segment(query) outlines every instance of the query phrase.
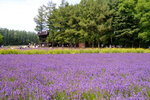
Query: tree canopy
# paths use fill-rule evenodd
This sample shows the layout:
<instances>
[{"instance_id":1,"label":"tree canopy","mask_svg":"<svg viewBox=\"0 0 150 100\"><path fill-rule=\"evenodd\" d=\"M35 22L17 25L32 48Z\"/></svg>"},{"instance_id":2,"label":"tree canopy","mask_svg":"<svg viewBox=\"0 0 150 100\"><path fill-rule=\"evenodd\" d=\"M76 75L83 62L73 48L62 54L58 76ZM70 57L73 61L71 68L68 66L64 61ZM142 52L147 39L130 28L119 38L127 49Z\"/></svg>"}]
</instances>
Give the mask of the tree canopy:
<instances>
[{"instance_id":1,"label":"tree canopy","mask_svg":"<svg viewBox=\"0 0 150 100\"><path fill-rule=\"evenodd\" d=\"M3 42L0 44L7 45L28 45L30 43L38 43L39 40L37 34L36 34L33 32L20 31L16 30L11 30L3 28L0 28L0 34L1 32L0 37L0 42L1 40L1 34L3 38Z\"/></svg>"},{"instance_id":2,"label":"tree canopy","mask_svg":"<svg viewBox=\"0 0 150 100\"><path fill-rule=\"evenodd\" d=\"M0 32L0 47L2 45L3 41L3 37Z\"/></svg>"},{"instance_id":3,"label":"tree canopy","mask_svg":"<svg viewBox=\"0 0 150 100\"><path fill-rule=\"evenodd\" d=\"M50 9L48 13L46 9L44 12L42 9L42 13L46 13L44 19L46 24L45 25L43 29L46 28L49 30L49 35L47 39L47 42L49 42L53 44L68 44L72 46L78 46L76 45L80 43L84 43L89 47L100 47L114 45L116 46L119 45L123 47L148 47L150 43L150 1L148 0L81 0L80 4L71 5L66 2L63 0L61 6L57 8L56 8L54 3L50 1L50 5L42 6ZM36 16L40 16L42 14L38 13L40 14ZM37 26L39 25L38 23Z\"/></svg>"}]
</instances>

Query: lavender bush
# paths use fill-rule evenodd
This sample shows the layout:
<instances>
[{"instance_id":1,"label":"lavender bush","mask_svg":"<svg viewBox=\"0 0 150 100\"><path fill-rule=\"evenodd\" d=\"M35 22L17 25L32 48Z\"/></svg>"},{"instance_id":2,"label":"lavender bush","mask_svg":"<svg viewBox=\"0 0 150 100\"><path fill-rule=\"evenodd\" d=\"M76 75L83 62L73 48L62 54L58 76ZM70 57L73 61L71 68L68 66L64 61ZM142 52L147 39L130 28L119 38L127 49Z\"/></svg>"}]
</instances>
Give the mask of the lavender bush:
<instances>
[{"instance_id":1,"label":"lavender bush","mask_svg":"<svg viewBox=\"0 0 150 100\"><path fill-rule=\"evenodd\" d=\"M145 54L127 53L121 54L118 53L114 54L70 54L48 55L0 55L0 100L59 100L146 100L150 99L150 54Z\"/></svg>"}]
</instances>

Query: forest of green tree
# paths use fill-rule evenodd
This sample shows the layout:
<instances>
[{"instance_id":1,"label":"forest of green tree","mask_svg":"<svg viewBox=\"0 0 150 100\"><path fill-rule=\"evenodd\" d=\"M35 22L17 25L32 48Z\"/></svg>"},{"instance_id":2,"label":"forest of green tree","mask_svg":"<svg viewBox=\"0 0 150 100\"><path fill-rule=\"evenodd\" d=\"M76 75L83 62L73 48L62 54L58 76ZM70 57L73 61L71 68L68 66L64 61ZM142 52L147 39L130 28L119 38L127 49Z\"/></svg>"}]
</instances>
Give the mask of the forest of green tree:
<instances>
[{"instance_id":1,"label":"forest of green tree","mask_svg":"<svg viewBox=\"0 0 150 100\"><path fill-rule=\"evenodd\" d=\"M36 34L33 32L20 31L16 30L11 30L4 28L0 28L0 45L8 46L9 45L28 45L30 43L38 43L39 39L37 35L38 34Z\"/></svg>"},{"instance_id":2,"label":"forest of green tree","mask_svg":"<svg viewBox=\"0 0 150 100\"><path fill-rule=\"evenodd\" d=\"M80 43L84 43L89 47L97 47L113 45L119 45L123 47L146 47L150 46L150 0L81 0L80 4L71 5L64 1L66 0L62 0L62 4L58 7L52 2L50 2L46 5L42 5L38 10L38 14L34 19L37 25L36 27L36 31L40 31L49 30L49 35L47 39L47 42L54 44L56 43L61 44L67 44L74 45L74 46Z\"/></svg>"}]
</instances>

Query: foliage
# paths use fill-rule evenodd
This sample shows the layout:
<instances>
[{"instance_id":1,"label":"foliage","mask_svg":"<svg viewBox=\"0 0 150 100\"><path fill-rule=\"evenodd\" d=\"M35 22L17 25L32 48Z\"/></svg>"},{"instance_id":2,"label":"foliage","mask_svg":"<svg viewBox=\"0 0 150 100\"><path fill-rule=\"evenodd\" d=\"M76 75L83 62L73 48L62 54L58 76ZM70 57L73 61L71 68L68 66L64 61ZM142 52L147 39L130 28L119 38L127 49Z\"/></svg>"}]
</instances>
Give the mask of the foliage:
<instances>
[{"instance_id":1,"label":"foliage","mask_svg":"<svg viewBox=\"0 0 150 100\"><path fill-rule=\"evenodd\" d=\"M38 11L38 15L34 18L35 24L36 22L36 26L35 30L38 32L45 31L43 30L48 30L48 24L51 22L48 22L48 19L50 15L51 17L51 13L54 9L56 4L51 1L46 4L48 5L43 5L39 7Z\"/></svg>"},{"instance_id":2,"label":"foliage","mask_svg":"<svg viewBox=\"0 0 150 100\"><path fill-rule=\"evenodd\" d=\"M51 49L53 50L49 49L30 49L32 50L28 49L30 50L26 49L28 50L11 49L0 49L0 54L73 54L88 53L150 53L150 49L146 49L138 48L140 49L131 48L133 49L129 48L109 48L97 49L99 48L94 49L90 48L92 49L88 48L90 49Z\"/></svg>"},{"instance_id":3,"label":"foliage","mask_svg":"<svg viewBox=\"0 0 150 100\"><path fill-rule=\"evenodd\" d=\"M44 12L45 8L44 10L45 6L43 4L38 10L38 16L35 17L34 20L36 23L37 24L35 29L36 31L40 31L40 32L44 30L45 30L46 24L45 23L46 21L45 16L45 12L44 14L45 10Z\"/></svg>"},{"instance_id":4,"label":"foliage","mask_svg":"<svg viewBox=\"0 0 150 100\"><path fill-rule=\"evenodd\" d=\"M117 39L117 44L119 41L119 45L123 45L124 47L128 46L129 47L133 47L134 44L137 48L138 46L138 44L135 44L139 42L138 39L138 34L140 29L139 29L138 25L138 21L139 20L135 19L134 15L135 11L134 6L136 6L136 2L133 0L120 0L119 3L117 2L116 1L114 5L113 5L116 10L114 14L113 22L113 26L115 37L116 41Z\"/></svg>"},{"instance_id":5,"label":"foliage","mask_svg":"<svg viewBox=\"0 0 150 100\"><path fill-rule=\"evenodd\" d=\"M50 42L52 41L56 43L68 44L76 46L77 44L81 42L86 43L90 45L92 44L94 48L94 42L97 42L94 40L100 41L100 37L99 37L101 33L104 33L109 31L109 27L107 23L109 23L110 17L106 18L108 16L111 14L108 10L108 6L105 3L101 4L102 2L95 1L91 0L92 1L84 1L88 3L85 4L82 0L80 4L76 5L67 5L67 2L66 5L64 7L60 7L60 8L53 11L51 16L50 17L49 22L51 22L50 27L50 33L52 33L48 38L48 42ZM103 15L105 18L101 17L100 19L99 14L99 12L105 12L105 16ZM100 8L100 6L105 6L102 8ZM94 15L97 14L99 15ZM101 20L102 22L99 21ZM106 23L104 22L107 21ZM55 29L55 33L54 31ZM96 16L98 17L95 17ZM93 18L94 17L96 18Z\"/></svg>"},{"instance_id":6,"label":"foliage","mask_svg":"<svg viewBox=\"0 0 150 100\"><path fill-rule=\"evenodd\" d=\"M146 43L150 43L150 27L149 29L150 25L150 1L148 0L138 0L137 3L136 7L135 8L136 12L135 16L139 21L140 30L139 34L139 38L141 39Z\"/></svg>"},{"instance_id":7,"label":"foliage","mask_svg":"<svg viewBox=\"0 0 150 100\"><path fill-rule=\"evenodd\" d=\"M74 5L70 5L62 0L62 4L59 8L55 8L55 6L51 7L52 8L47 16L47 26L50 33L48 39L47 37L47 42L52 43L52 45L57 44L61 44L62 46L66 44L67 44L71 46L78 46L79 43L86 43L87 48L88 47L101 47L113 45L115 46L119 45L123 47L148 47L150 42L150 27L150 17L149 19L150 13L150 1L148 0L83 0L78 4ZM53 4L52 1L51 4Z\"/></svg>"},{"instance_id":8,"label":"foliage","mask_svg":"<svg viewBox=\"0 0 150 100\"><path fill-rule=\"evenodd\" d=\"M0 33L0 46L3 42L3 37Z\"/></svg>"},{"instance_id":9,"label":"foliage","mask_svg":"<svg viewBox=\"0 0 150 100\"><path fill-rule=\"evenodd\" d=\"M39 40L37 35L33 32L20 31L16 30L10 30L2 28L0 28L0 33L2 34L3 38L3 45L28 45L30 43L38 43Z\"/></svg>"}]
</instances>

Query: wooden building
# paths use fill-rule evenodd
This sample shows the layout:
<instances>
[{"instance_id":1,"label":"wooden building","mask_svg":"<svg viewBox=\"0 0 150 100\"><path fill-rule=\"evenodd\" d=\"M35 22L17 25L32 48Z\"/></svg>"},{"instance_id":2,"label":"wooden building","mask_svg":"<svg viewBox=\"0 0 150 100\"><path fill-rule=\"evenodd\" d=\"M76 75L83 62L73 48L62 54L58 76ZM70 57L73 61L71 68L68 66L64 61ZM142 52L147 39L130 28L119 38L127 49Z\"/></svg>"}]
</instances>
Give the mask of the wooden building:
<instances>
[{"instance_id":1,"label":"wooden building","mask_svg":"<svg viewBox=\"0 0 150 100\"><path fill-rule=\"evenodd\" d=\"M40 31L42 32L38 32L39 39L40 41L40 45L43 46L48 46L48 42L47 44L46 39L48 37L49 33L48 31Z\"/></svg>"}]
</instances>

